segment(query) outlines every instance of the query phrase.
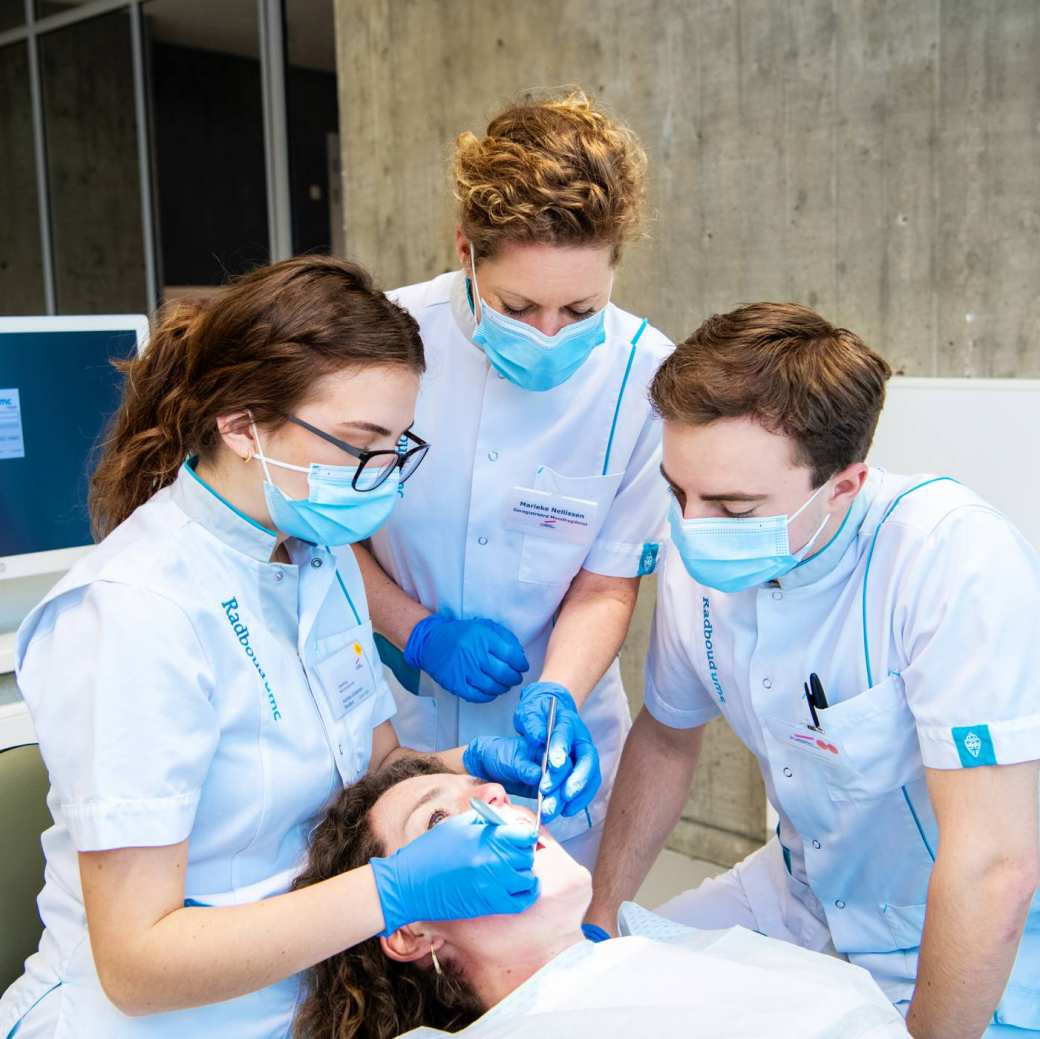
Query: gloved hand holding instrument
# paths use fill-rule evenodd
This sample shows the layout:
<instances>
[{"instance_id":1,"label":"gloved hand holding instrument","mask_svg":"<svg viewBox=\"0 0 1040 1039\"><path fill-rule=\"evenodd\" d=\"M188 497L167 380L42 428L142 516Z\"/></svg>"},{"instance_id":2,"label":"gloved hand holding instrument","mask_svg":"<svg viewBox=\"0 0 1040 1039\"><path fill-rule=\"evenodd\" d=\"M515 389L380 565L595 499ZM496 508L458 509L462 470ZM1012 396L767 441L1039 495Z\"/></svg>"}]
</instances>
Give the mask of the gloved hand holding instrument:
<instances>
[{"instance_id":1,"label":"gloved hand holding instrument","mask_svg":"<svg viewBox=\"0 0 1040 1039\"><path fill-rule=\"evenodd\" d=\"M540 782L539 791L542 795L543 820L548 822L559 815L572 816L586 809L599 789L602 779L598 753L587 728L569 691L557 682L535 682L524 688L514 715L514 729L546 757L547 769ZM555 706L554 724L550 733L550 721Z\"/></svg>"}]
</instances>

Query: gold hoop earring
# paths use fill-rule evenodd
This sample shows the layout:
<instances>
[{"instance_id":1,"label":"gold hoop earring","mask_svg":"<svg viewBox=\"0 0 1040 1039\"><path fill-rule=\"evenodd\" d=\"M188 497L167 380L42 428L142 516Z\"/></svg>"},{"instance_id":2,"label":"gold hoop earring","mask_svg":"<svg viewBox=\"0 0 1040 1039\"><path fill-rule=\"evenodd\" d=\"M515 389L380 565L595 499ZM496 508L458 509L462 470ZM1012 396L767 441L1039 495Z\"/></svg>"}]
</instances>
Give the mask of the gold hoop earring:
<instances>
[{"instance_id":1,"label":"gold hoop earring","mask_svg":"<svg viewBox=\"0 0 1040 1039\"><path fill-rule=\"evenodd\" d=\"M431 945L430 952L435 970L437 975L443 975L443 971L439 962L435 949Z\"/></svg>"}]
</instances>

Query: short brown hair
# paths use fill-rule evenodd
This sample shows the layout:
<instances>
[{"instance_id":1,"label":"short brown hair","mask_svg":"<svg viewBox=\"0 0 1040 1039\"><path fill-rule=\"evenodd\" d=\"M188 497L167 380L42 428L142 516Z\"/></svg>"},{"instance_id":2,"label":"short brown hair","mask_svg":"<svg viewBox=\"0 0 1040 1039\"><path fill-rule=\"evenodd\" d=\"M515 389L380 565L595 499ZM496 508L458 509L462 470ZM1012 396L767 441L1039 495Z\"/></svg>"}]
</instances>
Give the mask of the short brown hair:
<instances>
[{"instance_id":1,"label":"short brown hair","mask_svg":"<svg viewBox=\"0 0 1040 1039\"><path fill-rule=\"evenodd\" d=\"M613 263L619 259L623 243L639 234L645 188L646 156L634 133L605 114L580 90L561 96L515 103L491 120L482 139L467 131L458 136L453 163L454 193L459 205L459 223L480 258L491 257L504 242L530 242L555 245L610 245Z\"/></svg>"},{"instance_id":2,"label":"short brown hair","mask_svg":"<svg viewBox=\"0 0 1040 1039\"><path fill-rule=\"evenodd\" d=\"M797 444L796 462L811 467L814 488L842 469L866 458L885 398L885 383L892 373L889 364L851 331L833 326L813 310L797 304L764 302L743 306L727 313L713 315L675 349L658 370L649 391L656 410L665 420L701 426L722 418L750 417L772 432L790 436Z\"/></svg>"}]
</instances>

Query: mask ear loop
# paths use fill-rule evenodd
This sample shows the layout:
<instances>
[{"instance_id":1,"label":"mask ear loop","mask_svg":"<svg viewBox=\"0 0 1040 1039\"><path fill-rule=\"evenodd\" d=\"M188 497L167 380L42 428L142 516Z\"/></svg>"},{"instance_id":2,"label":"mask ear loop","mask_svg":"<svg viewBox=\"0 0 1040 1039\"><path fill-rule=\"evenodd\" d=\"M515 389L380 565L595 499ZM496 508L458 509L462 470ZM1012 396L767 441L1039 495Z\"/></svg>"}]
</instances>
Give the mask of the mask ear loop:
<instances>
[{"instance_id":1,"label":"mask ear loop","mask_svg":"<svg viewBox=\"0 0 1040 1039\"><path fill-rule=\"evenodd\" d=\"M268 482L275 483L272 479L268 468L268 464L287 470L305 473L311 473L311 467L299 466L267 458L263 450L258 431L255 422L251 422L251 428L259 449L255 456L260 460L264 470L265 478Z\"/></svg>"},{"instance_id":2,"label":"mask ear loop","mask_svg":"<svg viewBox=\"0 0 1040 1039\"><path fill-rule=\"evenodd\" d=\"M434 947L431 944L430 953L436 974L439 975L443 975L443 971L440 964Z\"/></svg>"},{"instance_id":3,"label":"mask ear loop","mask_svg":"<svg viewBox=\"0 0 1040 1039\"><path fill-rule=\"evenodd\" d=\"M268 462L263 449L258 430L254 422L251 418L251 430L257 446L255 457L260 460L264 473L265 479L267 482L277 486L272 479L268 466Z\"/></svg>"},{"instance_id":4,"label":"mask ear loop","mask_svg":"<svg viewBox=\"0 0 1040 1039\"><path fill-rule=\"evenodd\" d=\"M822 522L813 535L799 551L799 561L804 560L812 546L826 526L830 519L830 514L827 513ZM787 519L788 529L791 522L804 511L826 486L827 482L820 485L799 509Z\"/></svg>"},{"instance_id":5,"label":"mask ear loop","mask_svg":"<svg viewBox=\"0 0 1040 1039\"><path fill-rule=\"evenodd\" d=\"M796 512L787 517L789 523L795 519L806 509L825 487L827 483L825 480L825 483L820 485L810 496Z\"/></svg>"},{"instance_id":6,"label":"mask ear loop","mask_svg":"<svg viewBox=\"0 0 1040 1039\"><path fill-rule=\"evenodd\" d=\"M479 313L474 315L478 323L482 319L484 303L481 297L477 277L476 268L475 249L471 241L466 240L470 251L469 256L473 281L474 299L475 307L479 306Z\"/></svg>"},{"instance_id":7,"label":"mask ear loop","mask_svg":"<svg viewBox=\"0 0 1040 1039\"><path fill-rule=\"evenodd\" d=\"M828 513L821 524L803 548L799 552L799 561L804 560L812 546L826 526L830 518L830 514Z\"/></svg>"}]
</instances>

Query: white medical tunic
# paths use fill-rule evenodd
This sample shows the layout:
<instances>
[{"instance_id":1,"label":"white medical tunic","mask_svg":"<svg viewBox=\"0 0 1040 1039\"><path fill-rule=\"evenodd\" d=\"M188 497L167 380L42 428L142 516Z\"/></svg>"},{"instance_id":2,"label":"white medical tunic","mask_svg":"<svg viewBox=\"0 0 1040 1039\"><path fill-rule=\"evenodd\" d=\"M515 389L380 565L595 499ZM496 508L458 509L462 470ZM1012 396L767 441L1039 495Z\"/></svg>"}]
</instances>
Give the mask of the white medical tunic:
<instances>
[{"instance_id":1,"label":"white medical tunic","mask_svg":"<svg viewBox=\"0 0 1040 1039\"><path fill-rule=\"evenodd\" d=\"M404 500L372 540L376 558L401 589L432 611L449 610L459 618L488 617L508 627L523 645L531 666L524 682L538 680L556 613L571 583L582 568L606 576L637 577L655 569L667 500L660 474L660 425L649 405L646 388L671 345L661 333L611 304L605 314L606 339L567 382L543 393L523 390L500 376L470 338L474 325L462 271L390 293L419 323L427 361L413 427L434 446L404 489ZM403 744L434 751L462 744L479 735L513 734L512 718L520 686L489 704L472 704L443 689L427 674L403 676L398 654L395 727ZM616 765L631 721L616 660L581 708L601 758L605 783L586 816L558 820L550 827L560 841L576 836L602 821ZM537 522L517 513L531 497L524 489L536 491L536 501L571 512L583 511L587 522L578 528Z\"/></svg>"},{"instance_id":2,"label":"white medical tunic","mask_svg":"<svg viewBox=\"0 0 1040 1039\"><path fill-rule=\"evenodd\" d=\"M55 823L43 836L47 878L38 902L46 931L24 974L0 999L0 1036L29 1037L134 1037L183 1036L285 1037L289 1031L298 991L297 977L234 1000L189 1010L132 1018L119 1013L100 988L88 939L76 852L189 842L185 903L228 907L284 893L303 861L308 834L332 794L367 771L373 729L393 714L393 702L378 665L359 570L346 558L338 570L329 550L293 540L286 542L293 564L269 563L276 537L235 511L185 466L174 483L140 508L62 580L20 628L17 645L18 682L32 714L51 782L48 804Z\"/></svg>"},{"instance_id":3,"label":"white medical tunic","mask_svg":"<svg viewBox=\"0 0 1040 1039\"><path fill-rule=\"evenodd\" d=\"M821 949L830 937L838 951L871 972L894 1003L904 1005L912 996L927 895L938 835L923 770L1011 764L1040 759L1040 558L1008 520L962 485L949 479L899 476L873 469L840 530L822 551L776 582L729 595L701 586L689 577L676 550L669 550L662 574L647 669L646 706L657 721L676 728L699 726L721 713L758 759L770 801L779 814L779 884L769 862L769 846L740 875L748 899L777 902L777 927L803 945ZM1040 899L1035 900L1012 976L995 1021L1032 1030L1040 1027ZM822 732L812 732L802 685L813 671L821 678L830 706L819 714Z\"/></svg>"}]
</instances>

